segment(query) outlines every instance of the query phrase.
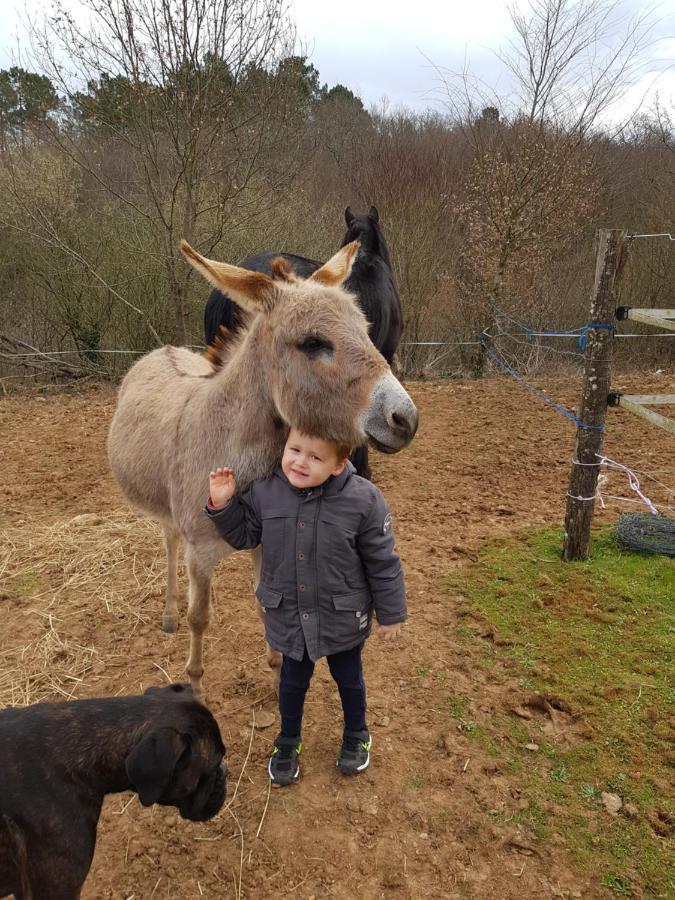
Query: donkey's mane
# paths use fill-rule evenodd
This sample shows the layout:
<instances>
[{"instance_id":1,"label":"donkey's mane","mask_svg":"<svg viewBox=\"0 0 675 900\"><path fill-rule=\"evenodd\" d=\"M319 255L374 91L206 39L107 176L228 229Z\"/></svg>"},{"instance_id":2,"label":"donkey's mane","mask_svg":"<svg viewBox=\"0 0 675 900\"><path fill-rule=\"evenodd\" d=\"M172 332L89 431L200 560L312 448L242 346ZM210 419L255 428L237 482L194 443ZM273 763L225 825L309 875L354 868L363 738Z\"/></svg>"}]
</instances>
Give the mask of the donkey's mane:
<instances>
[{"instance_id":1,"label":"donkey's mane","mask_svg":"<svg viewBox=\"0 0 675 900\"><path fill-rule=\"evenodd\" d=\"M235 344L235 336L222 323L219 327L219 332L211 343L206 348L204 352L204 356L211 367L212 371L208 377L210 377L218 371L223 368Z\"/></svg>"}]
</instances>

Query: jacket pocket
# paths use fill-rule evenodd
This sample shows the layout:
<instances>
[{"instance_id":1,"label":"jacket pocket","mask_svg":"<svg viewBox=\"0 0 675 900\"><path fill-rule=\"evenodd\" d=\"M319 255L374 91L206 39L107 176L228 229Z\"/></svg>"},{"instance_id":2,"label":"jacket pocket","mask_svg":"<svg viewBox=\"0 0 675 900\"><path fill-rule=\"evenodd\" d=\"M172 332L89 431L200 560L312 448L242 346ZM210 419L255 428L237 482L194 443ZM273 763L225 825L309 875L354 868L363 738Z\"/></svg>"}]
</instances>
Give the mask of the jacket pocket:
<instances>
[{"instance_id":1,"label":"jacket pocket","mask_svg":"<svg viewBox=\"0 0 675 900\"><path fill-rule=\"evenodd\" d=\"M367 636L370 630L371 618L371 599L369 591L359 591L332 596L333 610L330 635L338 645L353 641L360 635Z\"/></svg>"},{"instance_id":2,"label":"jacket pocket","mask_svg":"<svg viewBox=\"0 0 675 900\"><path fill-rule=\"evenodd\" d=\"M335 609L339 611L351 611L355 612L368 611L370 604L370 595L368 591L358 591L345 594L333 595L332 600Z\"/></svg>"},{"instance_id":3,"label":"jacket pocket","mask_svg":"<svg viewBox=\"0 0 675 900\"><path fill-rule=\"evenodd\" d=\"M265 609L275 609L279 607L283 598L283 594L271 589L261 582L256 589L256 596L261 605Z\"/></svg>"}]
</instances>

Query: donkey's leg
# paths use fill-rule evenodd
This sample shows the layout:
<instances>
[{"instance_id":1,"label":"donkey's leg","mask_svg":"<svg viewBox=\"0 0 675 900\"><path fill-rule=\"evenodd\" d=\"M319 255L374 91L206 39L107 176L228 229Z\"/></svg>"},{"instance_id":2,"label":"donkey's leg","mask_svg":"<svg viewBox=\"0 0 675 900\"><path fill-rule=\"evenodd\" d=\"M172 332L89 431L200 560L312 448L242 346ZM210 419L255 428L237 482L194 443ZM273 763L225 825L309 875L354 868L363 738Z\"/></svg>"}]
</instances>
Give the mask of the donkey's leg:
<instances>
[{"instance_id":1,"label":"donkey's leg","mask_svg":"<svg viewBox=\"0 0 675 900\"><path fill-rule=\"evenodd\" d=\"M195 697L202 699L202 688L201 681L204 669L203 662L203 636L209 622L211 609L210 603L211 579L215 561L208 553L200 553L198 546L187 543L185 553L189 582L188 622L190 630L190 649L186 668Z\"/></svg>"},{"instance_id":2,"label":"donkey's leg","mask_svg":"<svg viewBox=\"0 0 675 900\"><path fill-rule=\"evenodd\" d=\"M167 580L164 611L162 617L162 628L164 632L173 633L177 631L178 623L178 582L177 578L178 560L178 553L180 541L179 533L170 523L163 523L163 527L167 561Z\"/></svg>"},{"instance_id":3,"label":"donkey's leg","mask_svg":"<svg viewBox=\"0 0 675 900\"><path fill-rule=\"evenodd\" d=\"M274 676L275 688L278 692L279 681L282 661L282 654L272 648L266 642L266 654L267 662ZM260 545L253 551L252 556L254 580L254 592L260 583L262 556ZM260 603L255 599L255 608L262 622L264 622L265 613Z\"/></svg>"}]
</instances>

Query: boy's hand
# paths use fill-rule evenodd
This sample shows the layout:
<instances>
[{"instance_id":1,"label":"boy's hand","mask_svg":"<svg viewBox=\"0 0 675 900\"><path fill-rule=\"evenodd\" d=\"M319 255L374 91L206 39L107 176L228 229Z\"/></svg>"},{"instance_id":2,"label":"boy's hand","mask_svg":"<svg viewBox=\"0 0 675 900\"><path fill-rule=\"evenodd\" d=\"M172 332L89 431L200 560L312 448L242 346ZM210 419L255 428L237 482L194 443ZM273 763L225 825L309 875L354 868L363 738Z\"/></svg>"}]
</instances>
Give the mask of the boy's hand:
<instances>
[{"instance_id":1,"label":"boy's hand","mask_svg":"<svg viewBox=\"0 0 675 900\"><path fill-rule=\"evenodd\" d=\"M209 473L209 489L211 501L214 507L221 507L227 504L236 492L236 482L233 469L225 467L221 467Z\"/></svg>"},{"instance_id":2,"label":"boy's hand","mask_svg":"<svg viewBox=\"0 0 675 900\"><path fill-rule=\"evenodd\" d=\"M401 623L397 623L388 625L384 625L378 623L376 627L376 633L378 638L382 640L395 640L400 635L401 629Z\"/></svg>"}]
</instances>

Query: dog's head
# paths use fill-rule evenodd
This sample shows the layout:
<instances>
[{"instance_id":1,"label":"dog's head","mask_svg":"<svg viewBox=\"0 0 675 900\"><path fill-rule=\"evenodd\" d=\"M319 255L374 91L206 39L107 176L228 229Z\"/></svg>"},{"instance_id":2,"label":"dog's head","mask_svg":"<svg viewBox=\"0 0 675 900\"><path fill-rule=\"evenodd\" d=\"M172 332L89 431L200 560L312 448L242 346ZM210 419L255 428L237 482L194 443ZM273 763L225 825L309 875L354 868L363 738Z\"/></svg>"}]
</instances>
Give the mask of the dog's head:
<instances>
[{"instance_id":1,"label":"dog's head","mask_svg":"<svg viewBox=\"0 0 675 900\"><path fill-rule=\"evenodd\" d=\"M222 762L225 750L217 723L208 709L194 699L189 685L175 684L162 688L151 688L146 691L152 707L149 723L126 758L126 772L144 807L156 803L177 807L182 817L195 821L205 821L214 816L222 807L226 794L226 769Z\"/></svg>"}]
</instances>

